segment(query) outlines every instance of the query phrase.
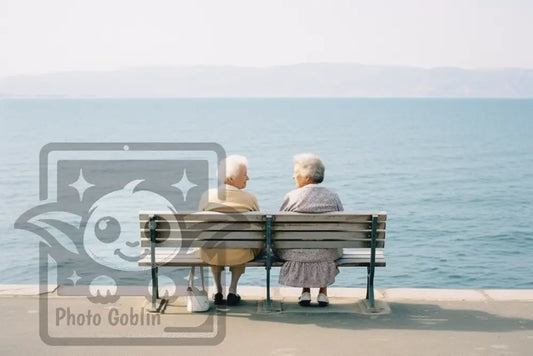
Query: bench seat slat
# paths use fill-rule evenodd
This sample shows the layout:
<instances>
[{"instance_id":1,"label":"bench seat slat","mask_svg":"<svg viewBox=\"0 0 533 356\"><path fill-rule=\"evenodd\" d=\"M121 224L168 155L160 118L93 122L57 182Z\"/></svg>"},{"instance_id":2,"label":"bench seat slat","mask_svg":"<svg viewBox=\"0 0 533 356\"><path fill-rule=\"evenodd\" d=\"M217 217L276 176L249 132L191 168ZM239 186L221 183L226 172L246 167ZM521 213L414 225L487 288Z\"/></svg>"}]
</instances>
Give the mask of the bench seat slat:
<instances>
[{"instance_id":1,"label":"bench seat slat","mask_svg":"<svg viewBox=\"0 0 533 356\"><path fill-rule=\"evenodd\" d=\"M251 223L243 222L229 223L231 222L182 222L170 221L158 226L157 230L168 231L221 231L229 230L230 231L264 231L264 225L256 222ZM273 227L273 232L282 231L371 231L371 223L345 223L341 222L313 223L307 224L299 222L295 223L276 223ZM142 231L149 231L148 222L140 222L139 226ZM377 230L385 230L387 224L382 222L377 224Z\"/></svg>"},{"instance_id":2,"label":"bench seat slat","mask_svg":"<svg viewBox=\"0 0 533 356\"><path fill-rule=\"evenodd\" d=\"M160 266L189 267L187 266L209 266L200 259L198 252L190 254L177 254L171 251L162 251L160 250L156 252L156 264ZM353 252L349 251L344 253L342 257L336 262L340 267L359 266L368 266L370 263L370 255L369 251L361 251ZM376 251L376 266L380 267L384 267L386 264L383 251ZM246 266L251 267L264 267L264 259L258 259L247 263ZM139 266L150 266L151 257L148 255L139 261ZM283 263L283 261L273 261L273 266L280 267Z\"/></svg>"},{"instance_id":3,"label":"bench seat slat","mask_svg":"<svg viewBox=\"0 0 533 356\"><path fill-rule=\"evenodd\" d=\"M234 239L235 240L226 239L218 240L184 239L167 239L156 243L156 247L179 247L183 246L190 247L244 248L262 248L266 245L263 239L256 239L255 241ZM362 240L347 239L343 240L291 240L275 241L272 248L370 248L371 244L370 240ZM141 242L141 247L150 248L150 240L144 238ZM376 248L384 248L384 240L376 240Z\"/></svg>"},{"instance_id":4,"label":"bench seat slat","mask_svg":"<svg viewBox=\"0 0 533 356\"><path fill-rule=\"evenodd\" d=\"M190 212L172 213L168 211L156 211L144 212L140 211L139 216L140 222L148 222L150 214L168 221L184 221L199 222L203 221L236 222L263 222L266 214L261 212L230 213L208 212ZM362 222L371 223L373 214L378 215L378 223L385 222L387 216L385 212L374 213L368 212L353 212L349 213L345 212L338 212L315 214L303 214L291 212L276 212L271 214L275 216L275 223L292 222L303 222L307 223L315 221L318 222L345 222L360 223Z\"/></svg>"},{"instance_id":5,"label":"bench seat slat","mask_svg":"<svg viewBox=\"0 0 533 356\"><path fill-rule=\"evenodd\" d=\"M290 240L300 240L304 241L309 240L354 239L363 239L368 240L370 239L371 231L368 231L363 231L354 232L336 231L308 231L304 232L300 231L290 231L277 232L273 235L272 239L275 243L277 241ZM384 239L385 235L385 231L382 230L377 232L377 239Z\"/></svg>"},{"instance_id":6,"label":"bench seat slat","mask_svg":"<svg viewBox=\"0 0 533 356\"><path fill-rule=\"evenodd\" d=\"M345 240L317 241L293 241L287 240L285 241L278 241L273 243L273 248L282 249L290 249L313 248L371 248L371 241ZM377 241L376 248L384 248L384 241Z\"/></svg>"},{"instance_id":7,"label":"bench seat slat","mask_svg":"<svg viewBox=\"0 0 533 356\"><path fill-rule=\"evenodd\" d=\"M195 238L200 239L242 239L244 240L262 238L265 236L263 231L235 231L231 230L215 231L189 230L175 230L157 229L155 234L164 236L176 239L182 238L187 239L191 239ZM368 240L370 238L371 230L361 230L359 231L279 231L273 234L273 241L284 240L319 240L352 239L364 239ZM141 230L141 239L150 239L150 230ZM377 230L377 239L384 239L385 235L385 230Z\"/></svg>"}]
</instances>

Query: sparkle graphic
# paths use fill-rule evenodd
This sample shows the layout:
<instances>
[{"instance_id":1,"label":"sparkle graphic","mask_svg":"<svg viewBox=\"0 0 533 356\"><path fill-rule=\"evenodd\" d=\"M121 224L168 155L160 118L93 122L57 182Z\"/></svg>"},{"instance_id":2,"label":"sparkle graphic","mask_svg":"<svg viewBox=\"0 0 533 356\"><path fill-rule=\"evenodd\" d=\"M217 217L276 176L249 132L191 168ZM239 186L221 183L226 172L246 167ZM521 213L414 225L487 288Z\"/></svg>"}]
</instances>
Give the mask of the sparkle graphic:
<instances>
[{"instance_id":1,"label":"sparkle graphic","mask_svg":"<svg viewBox=\"0 0 533 356\"><path fill-rule=\"evenodd\" d=\"M181 191L184 197L184 200L187 200L187 195L190 189L191 189L199 185L193 183L188 179L186 170L184 170L184 174L179 182L172 185L171 186L175 187Z\"/></svg>"},{"instance_id":2,"label":"sparkle graphic","mask_svg":"<svg viewBox=\"0 0 533 356\"><path fill-rule=\"evenodd\" d=\"M76 286L77 283L81 278L76 272L75 270L73 271L71 276L66 279L68 279L72 281L74 286Z\"/></svg>"},{"instance_id":3,"label":"sparkle graphic","mask_svg":"<svg viewBox=\"0 0 533 356\"><path fill-rule=\"evenodd\" d=\"M78 179L73 183L68 186L72 187L77 190L81 201L83 200L83 196L85 191L91 187L96 186L86 181L83 175L82 169L80 169L80 171Z\"/></svg>"}]
</instances>

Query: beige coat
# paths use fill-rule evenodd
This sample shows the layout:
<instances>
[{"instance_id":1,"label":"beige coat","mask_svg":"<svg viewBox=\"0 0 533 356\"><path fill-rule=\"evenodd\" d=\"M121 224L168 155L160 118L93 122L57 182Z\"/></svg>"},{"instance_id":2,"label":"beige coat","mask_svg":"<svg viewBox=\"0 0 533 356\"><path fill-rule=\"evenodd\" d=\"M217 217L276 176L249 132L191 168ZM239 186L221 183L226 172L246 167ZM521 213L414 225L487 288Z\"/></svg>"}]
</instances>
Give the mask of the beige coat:
<instances>
[{"instance_id":1,"label":"beige coat","mask_svg":"<svg viewBox=\"0 0 533 356\"><path fill-rule=\"evenodd\" d=\"M217 189L213 189L203 194L200 202L199 211L234 212L259 211L259 206L256 197L249 193L227 184L224 199L220 199ZM240 265L252 260L260 253L260 249L251 249L247 248L235 249L229 249L201 248L201 257L203 261L211 265L222 266L231 266Z\"/></svg>"}]
</instances>

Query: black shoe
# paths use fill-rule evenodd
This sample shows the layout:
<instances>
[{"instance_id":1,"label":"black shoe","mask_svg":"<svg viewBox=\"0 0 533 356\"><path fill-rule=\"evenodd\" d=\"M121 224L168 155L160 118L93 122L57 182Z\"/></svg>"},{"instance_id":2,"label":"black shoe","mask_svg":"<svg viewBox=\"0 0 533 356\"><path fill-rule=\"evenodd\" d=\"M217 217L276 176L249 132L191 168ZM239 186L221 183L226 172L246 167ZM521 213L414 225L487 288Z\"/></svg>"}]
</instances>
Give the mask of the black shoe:
<instances>
[{"instance_id":1,"label":"black shoe","mask_svg":"<svg viewBox=\"0 0 533 356\"><path fill-rule=\"evenodd\" d=\"M220 305L224 304L223 296L222 293L216 293L214 297L214 304L216 305Z\"/></svg>"},{"instance_id":2,"label":"black shoe","mask_svg":"<svg viewBox=\"0 0 533 356\"><path fill-rule=\"evenodd\" d=\"M240 295L232 293L229 293L227 297L227 305L229 306L233 306L237 304L241 301L241 299Z\"/></svg>"}]
</instances>

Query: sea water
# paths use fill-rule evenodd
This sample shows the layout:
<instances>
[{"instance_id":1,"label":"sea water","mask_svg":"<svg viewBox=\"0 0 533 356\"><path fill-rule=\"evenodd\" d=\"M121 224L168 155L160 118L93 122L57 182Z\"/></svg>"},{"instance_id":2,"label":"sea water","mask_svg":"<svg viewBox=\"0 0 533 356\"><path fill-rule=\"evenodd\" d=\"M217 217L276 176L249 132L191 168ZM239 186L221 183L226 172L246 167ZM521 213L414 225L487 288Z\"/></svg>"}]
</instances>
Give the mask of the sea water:
<instances>
[{"instance_id":1,"label":"sea water","mask_svg":"<svg viewBox=\"0 0 533 356\"><path fill-rule=\"evenodd\" d=\"M326 176L323 185L339 193L346 211L387 211L386 267L376 269L376 287L497 288L533 288L533 172L533 100L529 99L301 99L0 99L0 106L0 258L0 283L38 283L40 237L32 233L14 228L14 222L23 212L42 203L39 199L39 150L49 142L217 142L229 153L244 154L249 160L249 180L247 190L257 196L261 210L275 212L279 207L285 194L294 188L292 158L297 153L312 152L320 156L326 165ZM361 268L342 268L334 287L361 287L365 286L366 270ZM265 271L261 268L249 268L241 279L242 285L265 285ZM273 281L277 280L278 270L273 269Z\"/></svg>"}]
</instances>

